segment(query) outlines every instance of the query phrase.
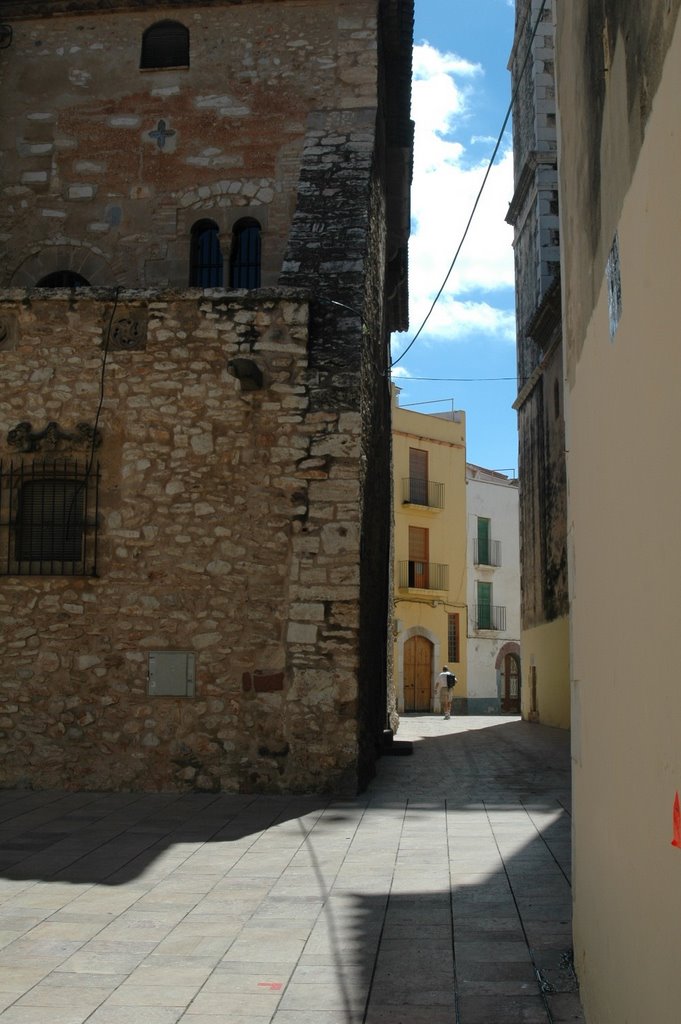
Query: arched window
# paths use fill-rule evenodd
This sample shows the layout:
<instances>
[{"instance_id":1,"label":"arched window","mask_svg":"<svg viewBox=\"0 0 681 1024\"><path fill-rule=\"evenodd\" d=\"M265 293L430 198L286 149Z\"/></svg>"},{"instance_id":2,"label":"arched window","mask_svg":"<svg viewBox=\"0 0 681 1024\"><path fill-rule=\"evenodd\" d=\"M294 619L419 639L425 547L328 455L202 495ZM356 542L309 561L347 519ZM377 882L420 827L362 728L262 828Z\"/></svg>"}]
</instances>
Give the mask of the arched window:
<instances>
[{"instance_id":1,"label":"arched window","mask_svg":"<svg viewBox=\"0 0 681 1024\"><path fill-rule=\"evenodd\" d=\"M66 270L52 272L36 282L36 287L47 288L71 288L88 287L89 283L84 277L75 272Z\"/></svg>"},{"instance_id":2,"label":"arched window","mask_svg":"<svg viewBox=\"0 0 681 1024\"><path fill-rule=\"evenodd\" d=\"M245 218L234 224L230 260L230 287L251 289L260 287L261 275L261 226L255 219Z\"/></svg>"},{"instance_id":3,"label":"arched window","mask_svg":"<svg viewBox=\"0 0 681 1024\"><path fill-rule=\"evenodd\" d=\"M140 69L155 69L181 67L189 67L189 30L179 22L167 20L155 23L143 33L140 63Z\"/></svg>"},{"instance_id":4,"label":"arched window","mask_svg":"<svg viewBox=\"0 0 681 1024\"><path fill-rule=\"evenodd\" d=\"M213 220L200 220L193 225L191 235L190 272L190 286L207 287L221 287L223 283L223 259L220 246L218 225Z\"/></svg>"}]
</instances>

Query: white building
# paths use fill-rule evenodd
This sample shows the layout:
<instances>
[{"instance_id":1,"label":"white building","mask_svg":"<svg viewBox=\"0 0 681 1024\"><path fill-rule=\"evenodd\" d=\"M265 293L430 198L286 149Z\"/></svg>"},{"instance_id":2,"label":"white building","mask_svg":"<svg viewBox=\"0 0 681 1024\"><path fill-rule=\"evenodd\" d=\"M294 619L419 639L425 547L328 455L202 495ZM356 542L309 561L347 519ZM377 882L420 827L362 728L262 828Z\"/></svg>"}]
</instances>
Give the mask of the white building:
<instances>
[{"instance_id":1,"label":"white building","mask_svg":"<svg viewBox=\"0 0 681 1024\"><path fill-rule=\"evenodd\" d=\"M519 508L517 481L501 473L466 463L468 630L467 659L467 714L520 713L520 591Z\"/></svg>"}]
</instances>

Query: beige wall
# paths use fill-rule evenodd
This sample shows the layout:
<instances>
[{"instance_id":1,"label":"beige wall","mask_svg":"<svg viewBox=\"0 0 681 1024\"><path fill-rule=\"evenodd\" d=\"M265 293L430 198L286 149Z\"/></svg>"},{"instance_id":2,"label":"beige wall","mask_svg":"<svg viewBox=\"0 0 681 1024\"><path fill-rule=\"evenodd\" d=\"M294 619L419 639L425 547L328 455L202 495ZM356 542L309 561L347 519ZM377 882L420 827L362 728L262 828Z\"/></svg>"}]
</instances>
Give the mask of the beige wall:
<instances>
[{"instance_id":1,"label":"beige wall","mask_svg":"<svg viewBox=\"0 0 681 1024\"><path fill-rule=\"evenodd\" d=\"M563 728L570 728L570 693L565 681L569 679L569 621L567 617L562 617L551 622L521 632L522 671L521 712L524 718L541 722L545 725ZM533 703L532 678L536 679L536 707Z\"/></svg>"},{"instance_id":2,"label":"beige wall","mask_svg":"<svg viewBox=\"0 0 681 1024\"><path fill-rule=\"evenodd\" d=\"M435 699L435 679L445 662L457 675L456 699L467 698L467 680L466 550L465 413L455 413L458 421L411 411L393 406L393 461L395 528L395 618L399 624L395 637L394 668L399 710L403 710L403 662L404 644L412 635L426 636L433 646L432 709L438 711L439 705ZM427 529L429 533L429 561L448 566L448 586L446 591L399 587L399 564L409 559L409 525ZM444 484L444 508L425 508L403 502L403 480L409 477L409 448L427 450L429 480ZM459 613L459 661L449 663L448 658L448 613Z\"/></svg>"},{"instance_id":3,"label":"beige wall","mask_svg":"<svg viewBox=\"0 0 681 1024\"><path fill-rule=\"evenodd\" d=\"M566 5L558 63L561 130L561 207L568 260L564 261L568 390L567 395L572 674L573 688L575 958L588 1024L666 1024L678 1020L681 1001L681 850L671 846L673 797L681 787L681 701L678 674L681 485L678 470L678 439L681 434L679 311L680 224L681 220L679 101L681 93L681 25L670 38L678 6L654 3L658 34L641 47L642 61L660 59L669 43L664 66L636 79L650 111L646 124L637 124L644 106L632 102L633 86L626 78L635 64L621 31L613 43L605 96L599 157L602 194L597 224L579 220L586 177L575 156L585 129L579 109L589 103L579 91L583 20ZM616 230L621 260L621 321L611 338L604 264ZM637 121L636 148L632 146L626 118ZM598 233L591 257L589 236ZM656 93L646 91L660 77Z\"/></svg>"}]
</instances>

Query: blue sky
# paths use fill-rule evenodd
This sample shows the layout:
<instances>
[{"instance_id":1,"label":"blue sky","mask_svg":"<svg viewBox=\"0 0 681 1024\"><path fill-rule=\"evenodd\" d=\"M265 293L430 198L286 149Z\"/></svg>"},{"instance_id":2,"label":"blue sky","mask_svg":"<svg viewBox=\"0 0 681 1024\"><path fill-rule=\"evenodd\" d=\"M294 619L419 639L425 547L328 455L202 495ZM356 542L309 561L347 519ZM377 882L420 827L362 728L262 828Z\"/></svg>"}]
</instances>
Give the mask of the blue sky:
<instances>
[{"instance_id":1,"label":"blue sky","mask_svg":"<svg viewBox=\"0 0 681 1024\"><path fill-rule=\"evenodd\" d=\"M467 413L467 460L491 468L514 472L517 466L517 423L512 406L516 388L512 230L503 220L513 192L510 124L455 268L430 320L408 354L399 359L423 320L445 276L464 229L506 113L510 97L510 77L506 66L513 41L514 8L509 0L416 0L414 71L412 114L416 123L415 155L410 252L410 332L393 335L394 382L401 388L400 404L427 413L457 408ZM476 380L450 380L446 378L472 378Z\"/></svg>"}]
</instances>

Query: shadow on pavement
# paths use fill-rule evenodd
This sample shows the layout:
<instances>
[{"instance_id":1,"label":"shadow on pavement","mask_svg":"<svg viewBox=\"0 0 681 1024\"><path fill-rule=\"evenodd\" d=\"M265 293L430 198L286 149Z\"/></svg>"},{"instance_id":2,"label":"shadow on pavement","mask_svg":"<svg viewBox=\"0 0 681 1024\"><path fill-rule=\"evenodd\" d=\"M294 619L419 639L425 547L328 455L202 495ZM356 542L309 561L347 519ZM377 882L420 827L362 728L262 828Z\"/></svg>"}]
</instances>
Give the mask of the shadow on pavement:
<instances>
[{"instance_id":1,"label":"shadow on pavement","mask_svg":"<svg viewBox=\"0 0 681 1024\"><path fill-rule=\"evenodd\" d=\"M243 899L243 891L260 891L233 942L215 961L211 976L215 982L257 956L258 945L268 950L273 985L282 991L271 1024L285 1024L299 1014L340 1024L531 1024L583 1020L571 958L569 736L515 720L442 723L432 715L413 718L405 729L414 743L413 757L383 758L368 792L355 800L334 801L324 797L205 794L55 793L15 791L0 792L0 877L9 880L115 887L130 883L144 900L157 885L161 901L166 878L173 892L212 871L217 902L211 913L229 913L230 900ZM287 927L299 940L299 952L285 971L275 940L286 941ZM3 968L10 965L14 943L0 953ZM144 961L161 960L163 942Z\"/></svg>"}]
</instances>

